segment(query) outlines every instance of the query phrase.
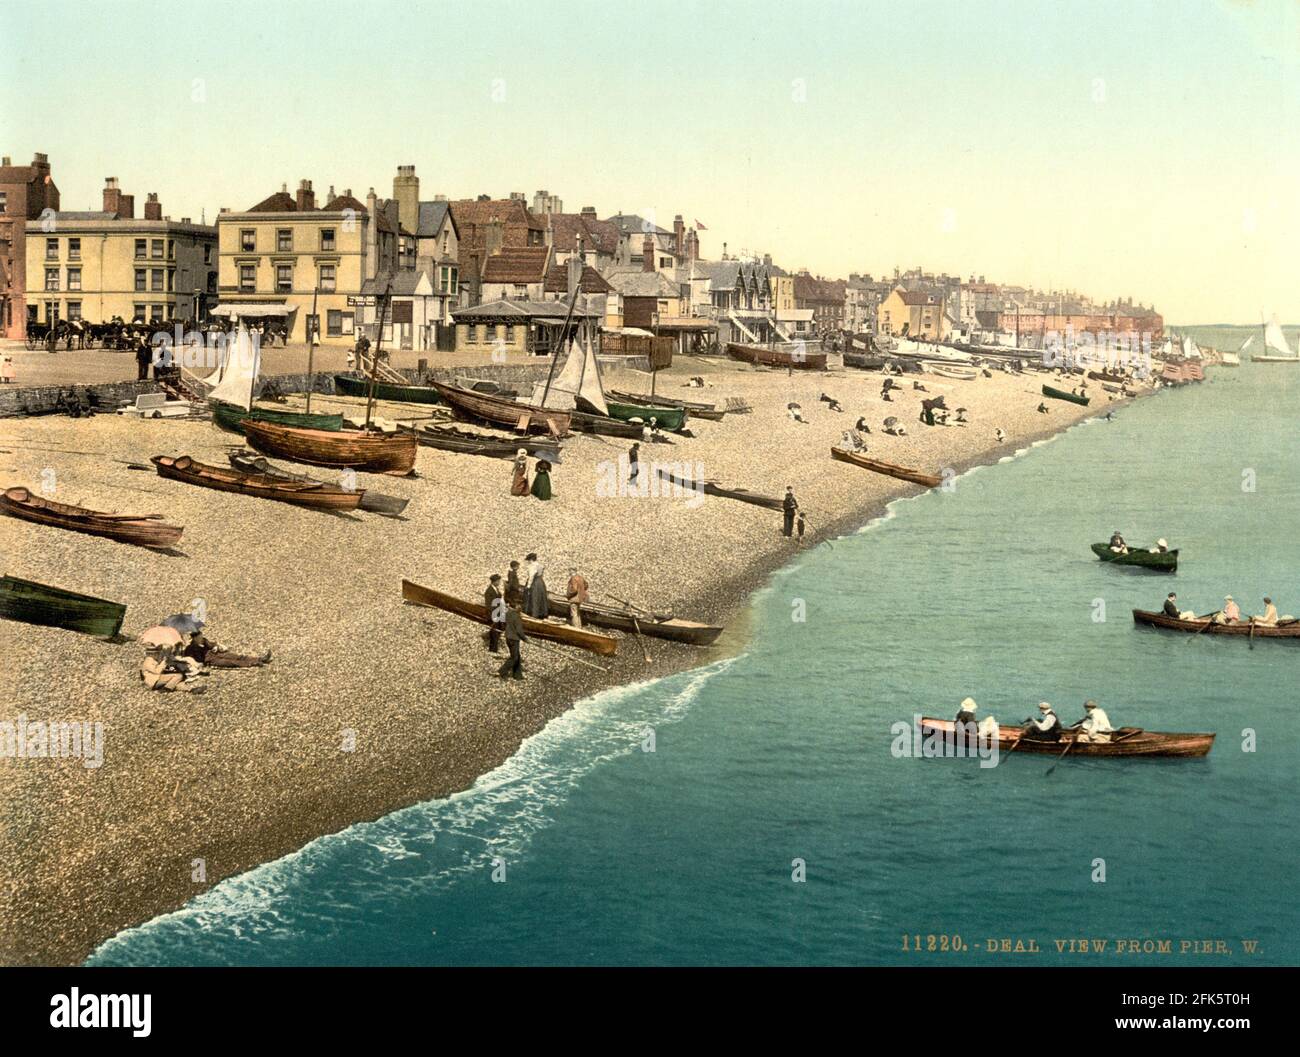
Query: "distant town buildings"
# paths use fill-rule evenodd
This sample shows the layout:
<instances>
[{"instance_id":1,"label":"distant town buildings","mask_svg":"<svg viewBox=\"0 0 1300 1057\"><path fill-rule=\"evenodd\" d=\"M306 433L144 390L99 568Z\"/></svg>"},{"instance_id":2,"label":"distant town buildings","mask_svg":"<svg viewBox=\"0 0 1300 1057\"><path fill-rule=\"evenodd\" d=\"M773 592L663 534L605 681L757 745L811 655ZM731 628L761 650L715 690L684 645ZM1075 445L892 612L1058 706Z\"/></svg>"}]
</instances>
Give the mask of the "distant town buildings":
<instances>
[{"instance_id":1,"label":"distant town buildings","mask_svg":"<svg viewBox=\"0 0 1300 1057\"><path fill-rule=\"evenodd\" d=\"M50 165L46 154L36 153L30 165L14 166L8 156L0 157L0 325L7 338L22 339L26 334L26 324L30 317L27 295L29 289L26 236L28 222L40 219L47 210L57 213L60 203L59 191L53 180Z\"/></svg>"}]
</instances>

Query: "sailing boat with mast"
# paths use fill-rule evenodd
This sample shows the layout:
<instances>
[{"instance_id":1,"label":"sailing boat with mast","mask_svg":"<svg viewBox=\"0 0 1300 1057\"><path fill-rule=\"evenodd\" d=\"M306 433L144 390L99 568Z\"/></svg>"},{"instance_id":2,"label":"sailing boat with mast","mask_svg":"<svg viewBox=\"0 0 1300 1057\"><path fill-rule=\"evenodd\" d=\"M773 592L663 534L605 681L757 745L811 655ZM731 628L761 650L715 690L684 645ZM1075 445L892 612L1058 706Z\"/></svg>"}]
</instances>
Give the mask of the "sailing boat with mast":
<instances>
[{"instance_id":1,"label":"sailing boat with mast","mask_svg":"<svg viewBox=\"0 0 1300 1057\"><path fill-rule=\"evenodd\" d=\"M1265 349L1272 350L1274 354L1265 353L1252 355L1251 362L1276 363L1300 363L1300 356L1289 345L1275 314L1266 324L1261 320Z\"/></svg>"},{"instance_id":2,"label":"sailing boat with mast","mask_svg":"<svg viewBox=\"0 0 1300 1057\"><path fill-rule=\"evenodd\" d=\"M371 365L370 389L364 429L332 431L284 426L258 420L246 420L244 432L250 444L263 453L307 464L335 468L347 468L393 475L407 475L413 471L418 447L417 438L412 434L399 432L387 433L371 427L380 347L382 343L385 315L392 283L382 295L375 352Z\"/></svg>"},{"instance_id":3,"label":"sailing boat with mast","mask_svg":"<svg viewBox=\"0 0 1300 1057\"><path fill-rule=\"evenodd\" d=\"M238 326L234 342L223 349L222 360L215 373L204 381L214 386L208 396L215 425L229 432L244 433L244 423L249 418L283 425L332 431L342 430L343 418L341 414L311 414L309 402L307 414L257 406L252 402L260 369L260 349L254 345L251 335L241 321Z\"/></svg>"},{"instance_id":4,"label":"sailing boat with mast","mask_svg":"<svg viewBox=\"0 0 1300 1057\"><path fill-rule=\"evenodd\" d=\"M1228 367L1239 367L1241 363L1241 357L1253 343L1255 335L1250 334L1235 353L1231 352L1225 352L1221 354L1221 365Z\"/></svg>"}]
</instances>

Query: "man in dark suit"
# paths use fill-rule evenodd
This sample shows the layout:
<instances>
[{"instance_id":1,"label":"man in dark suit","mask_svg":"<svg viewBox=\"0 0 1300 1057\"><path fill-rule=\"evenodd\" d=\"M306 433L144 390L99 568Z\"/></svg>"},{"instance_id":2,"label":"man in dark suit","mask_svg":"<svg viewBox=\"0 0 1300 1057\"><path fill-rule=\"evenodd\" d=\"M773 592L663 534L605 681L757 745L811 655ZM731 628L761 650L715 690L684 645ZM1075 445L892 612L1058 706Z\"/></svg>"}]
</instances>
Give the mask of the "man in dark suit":
<instances>
[{"instance_id":1,"label":"man in dark suit","mask_svg":"<svg viewBox=\"0 0 1300 1057\"><path fill-rule=\"evenodd\" d=\"M504 623L504 632L509 656L507 660L498 670L498 676L503 679L508 676L518 680L524 679L520 646L525 637L521 616L517 607L511 606L506 611Z\"/></svg>"},{"instance_id":2,"label":"man in dark suit","mask_svg":"<svg viewBox=\"0 0 1300 1057\"><path fill-rule=\"evenodd\" d=\"M786 493L782 502L784 519L783 528L783 534L787 537L792 537L796 513L799 507L791 486L787 486Z\"/></svg>"},{"instance_id":3,"label":"man in dark suit","mask_svg":"<svg viewBox=\"0 0 1300 1057\"><path fill-rule=\"evenodd\" d=\"M489 618L492 622L487 633L488 650L493 653L500 653L500 638L504 623L507 608L505 596L501 586L501 575L492 573L489 584L484 593L484 603Z\"/></svg>"}]
</instances>

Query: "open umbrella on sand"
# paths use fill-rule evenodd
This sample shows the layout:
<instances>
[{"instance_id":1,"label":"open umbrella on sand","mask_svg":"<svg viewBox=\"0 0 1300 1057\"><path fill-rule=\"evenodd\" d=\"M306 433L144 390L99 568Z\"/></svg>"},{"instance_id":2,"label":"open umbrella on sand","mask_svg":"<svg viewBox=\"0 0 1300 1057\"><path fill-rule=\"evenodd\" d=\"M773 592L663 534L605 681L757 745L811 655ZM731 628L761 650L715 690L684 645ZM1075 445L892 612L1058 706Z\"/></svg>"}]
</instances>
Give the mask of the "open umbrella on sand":
<instances>
[{"instance_id":1,"label":"open umbrella on sand","mask_svg":"<svg viewBox=\"0 0 1300 1057\"><path fill-rule=\"evenodd\" d=\"M164 625L159 625L145 630L139 637L140 645L148 647L159 647L178 646L183 644L182 636L175 628Z\"/></svg>"},{"instance_id":2,"label":"open umbrella on sand","mask_svg":"<svg viewBox=\"0 0 1300 1057\"><path fill-rule=\"evenodd\" d=\"M181 614L174 614L162 620L162 626L174 629L182 635L191 634L201 630L204 625L204 621L200 620L190 614L185 613Z\"/></svg>"}]
</instances>

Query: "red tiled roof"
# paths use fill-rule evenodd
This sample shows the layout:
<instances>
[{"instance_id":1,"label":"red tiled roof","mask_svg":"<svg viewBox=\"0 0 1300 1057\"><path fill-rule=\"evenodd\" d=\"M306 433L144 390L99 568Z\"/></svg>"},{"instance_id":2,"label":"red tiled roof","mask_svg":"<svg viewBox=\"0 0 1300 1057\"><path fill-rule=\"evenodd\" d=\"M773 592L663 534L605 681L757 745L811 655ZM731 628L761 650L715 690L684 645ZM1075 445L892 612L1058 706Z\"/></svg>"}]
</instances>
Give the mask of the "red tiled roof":
<instances>
[{"instance_id":1,"label":"red tiled roof","mask_svg":"<svg viewBox=\"0 0 1300 1057\"><path fill-rule=\"evenodd\" d=\"M613 287L590 266L585 265L581 274L579 285L580 292L588 294L596 294L609 293ZM568 267L566 263L553 266L547 271L544 288L545 293L568 293Z\"/></svg>"},{"instance_id":2,"label":"red tiled roof","mask_svg":"<svg viewBox=\"0 0 1300 1057\"><path fill-rule=\"evenodd\" d=\"M362 214L368 214L367 207L355 197L344 194L335 197L325 204L323 210L327 212L341 212L349 210Z\"/></svg>"},{"instance_id":3,"label":"red tiled roof","mask_svg":"<svg viewBox=\"0 0 1300 1057\"><path fill-rule=\"evenodd\" d=\"M581 234L585 249L593 249L600 254L612 256L617 252L620 235L618 226L612 222L581 214L551 213L549 217L555 249L560 252L571 252L576 250L576 239Z\"/></svg>"},{"instance_id":4,"label":"red tiled roof","mask_svg":"<svg viewBox=\"0 0 1300 1057\"><path fill-rule=\"evenodd\" d=\"M910 306L933 306L939 304L939 300L934 294L921 290L901 290L900 295L904 303Z\"/></svg>"},{"instance_id":5,"label":"red tiled roof","mask_svg":"<svg viewBox=\"0 0 1300 1057\"><path fill-rule=\"evenodd\" d=\"M484 265L483 283L531 283L543 281L546 276L546 269L551 248L544 246L531 247L508 247L488 258Z\"/></svg>"},{"instance_id":6,"label":"red tiled roof","mask_svg":"<svg viewBox=\"0 0 1300 1057\"><path fill-rule=\"evenodd\" d=\"M283 191L273 194L250 208L246 212L255 213L288 212L297 211L297 205L294 197Z\"/></svg>"}]
</instances>

